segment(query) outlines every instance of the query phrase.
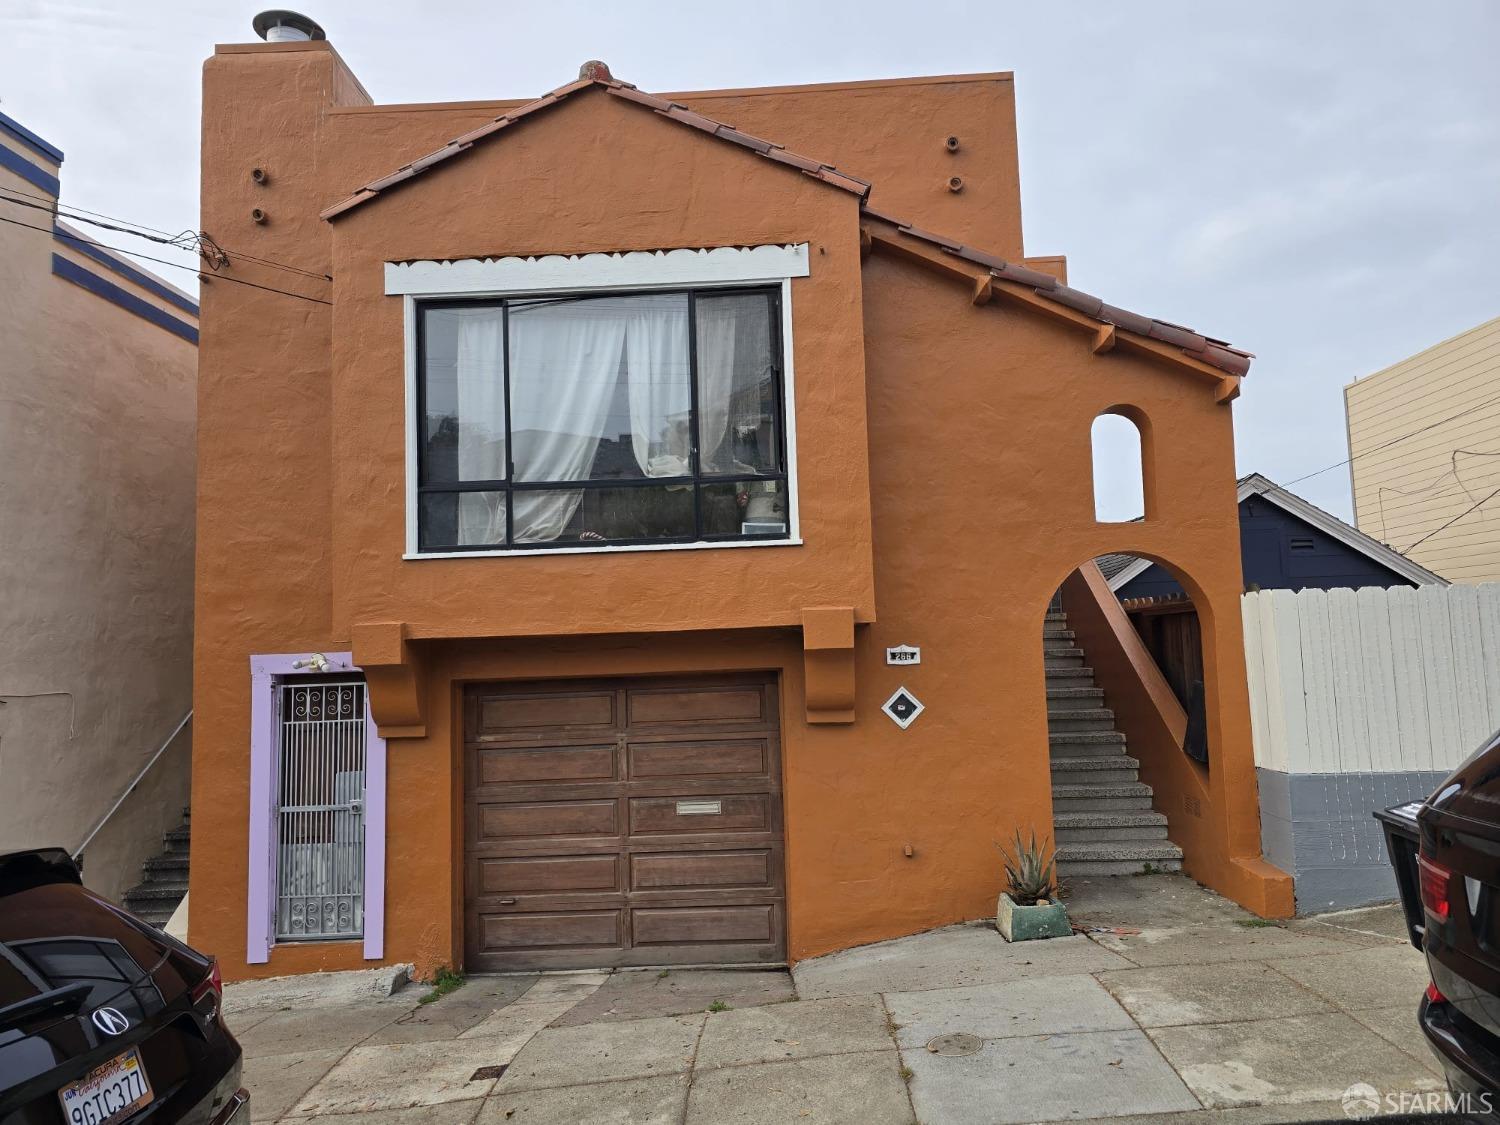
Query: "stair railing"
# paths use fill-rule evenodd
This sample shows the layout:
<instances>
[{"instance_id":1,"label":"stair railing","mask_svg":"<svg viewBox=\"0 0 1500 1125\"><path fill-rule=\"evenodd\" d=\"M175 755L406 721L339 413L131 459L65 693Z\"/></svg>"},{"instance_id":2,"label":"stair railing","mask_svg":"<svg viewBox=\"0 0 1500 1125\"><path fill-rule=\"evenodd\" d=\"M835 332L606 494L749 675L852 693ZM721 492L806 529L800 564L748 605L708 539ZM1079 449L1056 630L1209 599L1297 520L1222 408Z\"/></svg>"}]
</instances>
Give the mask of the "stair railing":
<instances>
[{"instance_id":1,"label":"stair railing","mask_svg":"<svg viewBox=\"0 0 1500 1125\"><path fill-rule=\"evenodd\" d=\"M81 858L88 846L140 784L168 748L192 719L194 712L190 709L163 742L156 750L145 765L123 791L119 795L109 809L92 828L83 841L72 853L72 858L81 865Z\"/></svg>"}]
</instances>

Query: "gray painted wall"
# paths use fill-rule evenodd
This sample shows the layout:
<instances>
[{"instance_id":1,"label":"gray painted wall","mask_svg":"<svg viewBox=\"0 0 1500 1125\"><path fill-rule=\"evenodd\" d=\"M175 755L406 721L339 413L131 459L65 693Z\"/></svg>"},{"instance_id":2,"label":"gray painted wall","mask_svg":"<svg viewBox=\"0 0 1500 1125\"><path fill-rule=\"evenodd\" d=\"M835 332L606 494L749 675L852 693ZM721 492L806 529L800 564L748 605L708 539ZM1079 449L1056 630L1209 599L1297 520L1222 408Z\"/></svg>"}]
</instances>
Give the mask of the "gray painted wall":
<instances>
[{"instance_id":1,"label":"gray painted wall","mask_svg":"<svg viewBox=\"0 0 1500 1125\"><path fill-rule=\"evenodd\" d=\"M1266 858L1295 877L1296 912L1302 914L1355 907L1397 899L1398 891L1385 849L1382 831L1372 812L1428 796L1447 775L1447 771L1412 771L1381 773L1348 773L1290 774L1262 767L1257 769L1261 807L1263 850Z\"/></svg>"}]
</instances>

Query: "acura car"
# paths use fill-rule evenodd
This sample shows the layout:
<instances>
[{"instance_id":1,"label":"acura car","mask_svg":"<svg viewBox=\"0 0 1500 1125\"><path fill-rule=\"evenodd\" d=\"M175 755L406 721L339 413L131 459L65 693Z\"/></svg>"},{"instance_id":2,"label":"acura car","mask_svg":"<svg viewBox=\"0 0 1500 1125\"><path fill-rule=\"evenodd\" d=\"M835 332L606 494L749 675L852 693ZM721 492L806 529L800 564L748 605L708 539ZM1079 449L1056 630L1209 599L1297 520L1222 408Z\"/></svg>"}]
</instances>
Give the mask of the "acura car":
<instances>
[{"instance_id":1,"label":"acura car","mask_svg":"<svg viewBox=\"0 0 1500 1125\"><path fill-rule=\"evenodd\" d=\"M1420 896L1421 941L1432 979L1419 1006L1419 1021L1429 1043L1445 1069L1450 1088L1456 1092L1483 1096L1485 1111L1500 1110L1500 735L1499 731L1440 785L1416 813L1418 842L1415 881Z\"/></svg>"},{"instance_id":2,"label":"acura car","mask_svg":"<svg viewBox=\"0 0 1500 1125\"><path fill-rule=\"evenodd\" d=\"M159 1125L249 1125L248 1094L240 1087L241 1049L221 1019L222 986L217 963L83 888L78 865L60 848L0 854L0 1125L116 1125L127 1121Z\"/></svg>"}]
</instances>

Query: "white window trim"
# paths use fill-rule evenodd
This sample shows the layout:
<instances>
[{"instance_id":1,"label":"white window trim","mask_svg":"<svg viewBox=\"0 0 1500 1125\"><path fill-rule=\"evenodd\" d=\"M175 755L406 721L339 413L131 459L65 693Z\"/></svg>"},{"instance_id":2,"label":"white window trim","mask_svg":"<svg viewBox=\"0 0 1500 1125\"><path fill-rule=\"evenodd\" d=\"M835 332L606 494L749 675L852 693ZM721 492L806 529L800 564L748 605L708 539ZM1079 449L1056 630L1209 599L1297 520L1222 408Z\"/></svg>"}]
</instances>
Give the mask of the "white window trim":
<instances>
[{"instance_id":1,"label":"white window trim","mask_svg":"<svg viewBox=\"0 0 1500 1125\"><path fill-rule=\"evenodd\" d=\"M802 545L797 462L794 355L791 307L791 278L809 276L808 243L565 256L385 263L385 294L403 297L405 373L406 560L417 561L482 557L506 557L717 549L772 548ZM421 552L418 543L417 301L422 298L507 297L553 291L626 290L640 291L721 285L777 283L781 284L782 372L789 529L786 539L765 540Z\"/></svg>"}]
</instances>

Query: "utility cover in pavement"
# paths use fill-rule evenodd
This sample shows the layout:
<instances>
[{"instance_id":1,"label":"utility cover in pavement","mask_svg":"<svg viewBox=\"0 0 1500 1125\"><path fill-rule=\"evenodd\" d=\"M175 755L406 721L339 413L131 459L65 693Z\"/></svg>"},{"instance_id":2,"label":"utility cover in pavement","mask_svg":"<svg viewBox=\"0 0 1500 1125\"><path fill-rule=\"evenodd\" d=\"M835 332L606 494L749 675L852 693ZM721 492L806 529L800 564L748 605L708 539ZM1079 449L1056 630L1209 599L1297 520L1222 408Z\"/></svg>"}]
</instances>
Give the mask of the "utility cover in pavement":
<instances>
[{"instance_id":1,"label":"utility cover in pavement","mask_svg":"<svg viewBox=\"0 0 1500 1125\"><path fill-rule=\"evenodd\" d=\"M933 1054L948 1056L969 1055L977 1054L983 1046L984 1040L978 1036L965 1032L955 1032L936 1036L927 1042L926 1049Z\"/></svg>"},{"instance_id":2,"label":"utility cover in pavement","mask_svg":"<svg viewBox=\"0 0 1500 1125\"><path fill-rule=\"evenodd\" d=\"M901 728L906 730L925 708L905 687L901 687L887 700L881 709Z\"/></svg>"}]
</instances>

